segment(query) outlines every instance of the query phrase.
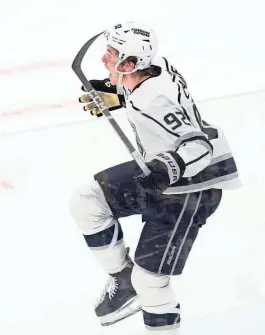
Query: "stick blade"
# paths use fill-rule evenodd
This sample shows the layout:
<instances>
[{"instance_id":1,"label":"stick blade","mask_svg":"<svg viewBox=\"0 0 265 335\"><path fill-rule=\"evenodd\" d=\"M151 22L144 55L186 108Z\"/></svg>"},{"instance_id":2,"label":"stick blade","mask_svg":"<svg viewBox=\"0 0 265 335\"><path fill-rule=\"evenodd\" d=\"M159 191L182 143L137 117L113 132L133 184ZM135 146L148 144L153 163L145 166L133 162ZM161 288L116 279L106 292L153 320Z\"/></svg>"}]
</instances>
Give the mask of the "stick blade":
<instances>
[{"instance_id":1,"label":"stick blade","mask_svg":"<svg viewBox=\"0 0 265 335\"><path fill-rule=\"evenodd\" d=\"M81 64L84 57L88 49L100 35L104 33L104 31L102 31L94 36L84 44L77 54L72 64L72 68L75 73L76 73L77 70L81 68Z\"/></svg>"}]
</instances>

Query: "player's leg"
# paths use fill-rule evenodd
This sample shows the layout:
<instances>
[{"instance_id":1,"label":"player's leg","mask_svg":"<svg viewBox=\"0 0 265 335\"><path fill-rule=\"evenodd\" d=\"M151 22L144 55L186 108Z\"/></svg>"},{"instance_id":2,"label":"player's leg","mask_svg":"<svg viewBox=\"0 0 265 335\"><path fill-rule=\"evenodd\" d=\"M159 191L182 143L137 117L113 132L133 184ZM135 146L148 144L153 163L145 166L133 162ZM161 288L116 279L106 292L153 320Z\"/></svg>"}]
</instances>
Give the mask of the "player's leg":
<instances>
[{"instance_id":1,"label":"player's leg","mask_svg":"<svg viewBox=\"0 0 265 335\"><path fill-rule=\"evenodd\" d=\"M176 298L171 286L172 276L181 274L185 266L189 253L201 227L218 206L221 198L221 190L209 190L207 191L187 194L162 197L157 203L157 208L149 213L145 216L146 221L135 254L135 265L132 275L132 282L139 296L142 306L144 320L146 327L149 331L155 330L155 334L177 334L180 323L180 307L179 302Z\"/></svg>"},{"instance_id":2,"label":"player's leg","mask_svg":"<svg viewBox=\"0 0 265 335\"><path fill-rule=\"evenodd\" d=\"M104 171L96 175L96 180L77 191L73 196L70 202L71 213L82 232L89 248L101 265L110 276L110 285L108 288L109 292L104 291L102 297L95 310L97 315L103 324L110 324L139 309L139 305L135 304L136 293L131 283L131 273L134 264L128 256L123 238L123 231L117 218L141 213L141 208L145 207L143 199L139 195L133 178L135 166L135 162L129 162L114 167Z\"/></svg>"},{"instance_id":3,"label":"player's leg","mask_svg":"<svg viewBox=\"0 0 265 335\"><path fill-rule=\"evenodd\" d=\"M142 307L143 318L147 333L153 333L158 335L167 334L178 334L178 329L180 325L180 305L176 298L175 293L171 285L171 277L166 275L160 275L150 272L135 264L132 274L132 282L138 294Z\"/></svg>"},{"instance_id":4,"label":"player's leg","mask_svg":"<svg viewBox=\"0 0 265 335\"><path fill-rule=\"evenodd\" d=\"M71 213L84 236L85 239L91 251L98 260L102 267L109 273L113 273L122 269L125 264L125 248L123 238L123 233L120 225L118 221L114 219L111 211L106 201L103 193L100 187L95 180L79 189L73 194L69 205ZM110 257L107 251L107 247L111 247L114 256Z\"/></svg>"}]
</instances>

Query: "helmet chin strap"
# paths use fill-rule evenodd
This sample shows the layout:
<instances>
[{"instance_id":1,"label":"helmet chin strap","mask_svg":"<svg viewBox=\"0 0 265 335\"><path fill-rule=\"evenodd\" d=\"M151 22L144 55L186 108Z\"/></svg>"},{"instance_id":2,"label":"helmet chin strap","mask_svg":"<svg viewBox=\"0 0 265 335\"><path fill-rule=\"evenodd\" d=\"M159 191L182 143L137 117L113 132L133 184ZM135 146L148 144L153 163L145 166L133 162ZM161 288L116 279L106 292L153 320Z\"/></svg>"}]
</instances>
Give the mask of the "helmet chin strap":
<instances>
[{"instance_id":1,"label":"helmet chin strap","mask_svg":"<svg viewBox=\"0 0 265 335\"><path fill-rule=\"evenodd\" d=\"M122 96L123 92L123 84L122 86L123 76L126 74L131 74L135 72L139 68L135 67L132 71L128 72L122 72L118 70L118 66L119 66L121 62L120 58L115 65L115 70L118 75L118 82L116 86L117 88L117 94L121 94Z\"/></svg>"},{"instance_id":2,"label":"helmet chin strap","mask_svg":"<svg viewBox=\"0 0 265 335\"><path fill-rule=\"evenodd\" d=\"M117 63L115 64L115 68L114 68L116 73L118 74L118 81L116 85L117 90L117 94L118 94L122 95L123 93L123 84L122 86L123 77L124 73L119 71L118 70L118 66L119 66L121 62L122 61L118 59Z\"/></svg>"},{"instance_id":3,"label":"helmet chin strap","mask_svg":"<svg viewBox=\"0 0 265 335\"><path fill-rule=\"evenodd\" d=\"M118 81L116 86L117 88L117 94L118 94L122 95L123 93L123 85L122 87L123 76L124 74L120 72L118 72Z\"/></svg>"}]
</instances>

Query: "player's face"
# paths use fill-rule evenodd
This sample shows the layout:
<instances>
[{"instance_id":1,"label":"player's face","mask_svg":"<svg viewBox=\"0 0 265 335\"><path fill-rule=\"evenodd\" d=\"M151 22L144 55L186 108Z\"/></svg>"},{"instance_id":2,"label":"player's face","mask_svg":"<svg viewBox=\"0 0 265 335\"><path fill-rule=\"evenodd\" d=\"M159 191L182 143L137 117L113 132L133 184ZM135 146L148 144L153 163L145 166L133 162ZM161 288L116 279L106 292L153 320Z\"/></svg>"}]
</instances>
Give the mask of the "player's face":
<instances>
[{"instance_id":1,"label":"player's face","mask_svg":"<svg viewBox=\"0 0 265 335\"><path fill-rule=\"evenodd\" d=\"M105 53L102 58L102 62L104 63L106 68L109 72L109 78L112 85L116 85L118 81L118 74L115 70L115 65L117 62L118 58L118 54L116 50L109 46L107 46L107 49Z\"/></svg>"}]
</instances>

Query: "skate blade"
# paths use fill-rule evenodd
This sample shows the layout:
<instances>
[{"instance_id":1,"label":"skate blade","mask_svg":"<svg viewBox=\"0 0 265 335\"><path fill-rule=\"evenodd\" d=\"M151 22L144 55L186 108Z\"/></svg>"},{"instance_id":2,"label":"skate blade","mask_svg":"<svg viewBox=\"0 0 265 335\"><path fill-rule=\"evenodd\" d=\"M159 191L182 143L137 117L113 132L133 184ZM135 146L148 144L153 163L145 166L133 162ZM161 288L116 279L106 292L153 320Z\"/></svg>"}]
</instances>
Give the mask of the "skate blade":
<instances>
[{"instance_id":1,"label":"skate blade","mask_svg":"<svg viewBox=\"0 0 265 335\"><path fill-rule=\"evenodd\" d=\"M136 298L133 298L130 300L123 306L118 310L117 311L107 315L100 317L100 321L102 326L109 326L114 324L130 316L135 314L140 311L141 311L141 305L139 300L136 296Z\"/></svg>"}]
</instances>

